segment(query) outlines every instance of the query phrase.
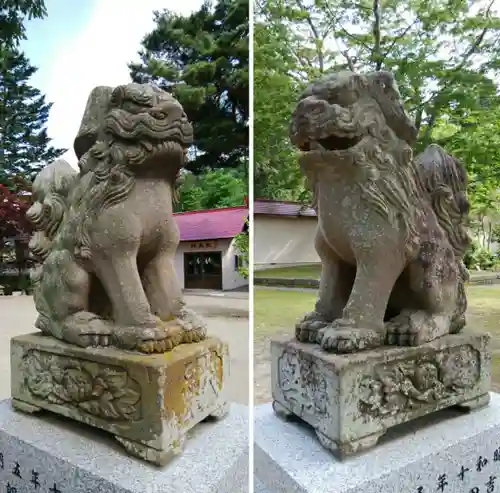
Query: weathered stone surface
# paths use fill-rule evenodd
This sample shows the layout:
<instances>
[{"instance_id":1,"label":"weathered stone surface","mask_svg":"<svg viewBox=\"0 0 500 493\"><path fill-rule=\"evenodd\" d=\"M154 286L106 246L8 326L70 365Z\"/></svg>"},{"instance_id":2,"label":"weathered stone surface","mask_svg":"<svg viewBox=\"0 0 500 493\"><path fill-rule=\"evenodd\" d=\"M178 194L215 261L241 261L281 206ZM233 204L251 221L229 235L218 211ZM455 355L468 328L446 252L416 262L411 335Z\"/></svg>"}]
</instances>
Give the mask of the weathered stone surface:
<instances>
[{"instance_id":1,"label":"weathered stone surface","mask_svg":"<svg viewBox=\"0 0 500 493\"><path fill-rule=\"evenodd\" d=\"M37 176L33 184L33 204L26 214L35 230L29 247L40 264L33 274L35 305L39 314L34 326L43 332L66 342L83 347L112 346L149 353L163 353L182 343L198 342L206 337L206 325L192 312L186 309L174 265L175 254L179 241L179 231L173 215L172 200L174 185L193 139L192 127L179 102L170 94L151 84L130 84L115 87L97 87L91 92L74 145L79 162L80 174L61 159L49 164Z\"/></svg>"},{"instance_id":2,"label":"weathered stone surface","mask_svg":"<svg viewBox=\"0 0 500 493\"><path fill-rule=\"evenodd\" d=\"M208 338L201 342L179 346L164 354L146 355L109 348L80 348L41 334L30 334L11 339L11 392L14 408L29 412L45 409L110 432L131 454L162 465L182 449L188 431L208 416L223 417L227 410L224 386L229 374L228 346L215 338Z\"/></svg>"},{"instance_id":3,"label":"weathered stone surface","mask_svg":"<svg viewBox=\"0 0 500 493\"><path fill-rule=\"evenodd\" d=\"M470 243L466 228L469 206L467 198L467 174L463 165L439 146L431 145L421 155L414 157L413 149L418 131L405 112L393 75L383 71L361 74L346 71L329 74L311 83L302 95L292 115L290 131L291 141L301 152L300 165L313 190L318 219L316 246L322 265L318 300L313 312L306 315L297 326L296 336L300 341L318 343L328 352L349 353L381 346L385 344L416 346L448 334L460 332L465 325L466 299L464 285L468 275L462 259Z\"/></svg>"},{"instance_id":4,"label":"weathered stone surface","mask_svg":"<svg viewBox=\"0 0 500 493\"><path fill-rule=\"evenodd\" d=\"M113 88L106 86L98 86L92 90L89 96L79 130L74 142L74 150L78 160L96 143L100 128L108 110L112 94Z\"/></svg>"},{"instance_id":5,"label":"weathered stone surface","mask_svg":"<svg viewBox=\"0 0 500 493\"><path fill-rule=\"evenodd\" d=\"M460 405L465 408L481 407L488 404L491 374L490 335L464 334L445 336L418 347L384 347L348 355L338 355L325 352L319 346L292 341L273 341L271 349L271 366L272 392L275 410L283 414L295 415L312 426L321 443L341 458L373 446L388 428L454 405Z\"/></svg>"},{"instance_id":6,"label":"weathered stone surface","mask_svg":"<svg viewBox=\"0 0 500 493\"><path fill-rule=\"evenodd\" d=\"M0 402L0 489L2 493L215 493L248 493L249 468L248 463L248 410L246 406L232 404L228 417L224 420L203 422L192 430L183 454L167 465L160 468L124 454L118 445L114 444L112 438L98 430L47 412L40 413L35 417L13 411L10 400ZM13 474L17 461L19 465L19 475Z\"/></svg>"},{"instance_id":7,"label":"weathered stone surface","mask_svg":"<svg viewBox=\"0 0 500 493\"><path fill-rule=\"evenodd\" d=\"M491 404L485 408L473 413L465 413L452 409L446 409L390 430L376 449L341 462L336 460L321 446L309 428L295 422L275 419L270 403L256 407L254 413L254 471L261 485L260 493L324 493L497 493L500 483L500 395L491 393Z\"/></svg>"}]
</instances>

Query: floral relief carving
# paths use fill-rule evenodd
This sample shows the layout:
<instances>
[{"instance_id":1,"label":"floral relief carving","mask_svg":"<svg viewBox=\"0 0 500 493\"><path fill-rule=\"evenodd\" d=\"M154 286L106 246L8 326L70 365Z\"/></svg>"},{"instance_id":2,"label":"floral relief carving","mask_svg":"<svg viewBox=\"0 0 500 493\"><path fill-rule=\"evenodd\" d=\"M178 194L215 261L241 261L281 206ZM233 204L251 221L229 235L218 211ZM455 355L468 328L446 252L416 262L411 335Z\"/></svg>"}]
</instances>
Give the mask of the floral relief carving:
<instances>
[{"instance_id":1,"label":"floral relief carving","mask_svg":"<svg viewBox=\"0 0 500 493\"><path fill-rule=\"evenodd\" d=\"M299 354L285 350L279 359L278 366L278 371L279 385L286 400L293 401L302 407L302 412L323 415L327 413L328 403L328 394L327 383L325 377L320 370L316 361L307 355Z\"/></svg>"},{"instance_id":2,"label":"floral relief carving","mask_svg":"<svg viewBox=\"0 0 500 493\"><path fill-rule=\"evenodd\" d=\"M193 417L195 408L199 411L203 411L206 406L206 400L199 397L218 397L221 392L223 384L223 361L221 356L215 351L209 351L195 360L186 364L184 377L186 384L184 395L185 401L189 403L185 410Z\"/></svg>"},{"instance_id":3,"label":"floral relief carving","mask_svg":"<svg viewBox=\"0 0 500 493\"><path fill-rule=\"evenodd\" d=\"M461 346L416 359L401 361L386 365L380 365L375 368L374 375L363 377L360 387L361 393L359 408L362 414L378 417L388 416L407 411L462 393L473 387L480 378L480 359L479 352L470 346Z\"/></svg>"},{"instance_id":4,"label":"floral relief carving","mask_svg":"<svg viewBox=\"0 0 500 493\"><path fill-rule=\"evenodd\" d=\"M32 395L52 403L56 404L76 407L89 414L113 421L135 421L141 419L141 395L139 383L130 377L125 369L115 366L106 366L93 362L64 357L39 351L30 351L24 356L25 374L25 385Z\"/></svg>"}]
</instances>

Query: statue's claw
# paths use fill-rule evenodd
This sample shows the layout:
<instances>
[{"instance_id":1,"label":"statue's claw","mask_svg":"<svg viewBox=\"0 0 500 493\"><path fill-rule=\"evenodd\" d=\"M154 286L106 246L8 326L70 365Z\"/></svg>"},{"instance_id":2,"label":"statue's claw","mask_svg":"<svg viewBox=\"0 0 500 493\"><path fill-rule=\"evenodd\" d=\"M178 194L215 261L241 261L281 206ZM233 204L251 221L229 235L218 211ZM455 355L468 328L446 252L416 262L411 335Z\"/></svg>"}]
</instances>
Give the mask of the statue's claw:
<instances>
[{"instance_id":1,"label":"statue's claw","mask_svg":"<svg viewBox=\"0 0 500 493\"><path fill-rule=\"evenodd\" d=\"M183 309L178 317L168 321L164 321L156 317L156 327L152 328L142 328L132 327L124 329L118 329L115 334L121 345L124 341L128 341L128 347L146 353L162 353L172 350L180 344L198 342L206 338L206 327L198 316L192 311L187 309Z\"/></svg>"},{"instance_id":2,"label":"statue's claw","mask_svg":"<svg viewBox=\"0 0 500 493\"><path fill-rule=\"evenodd\" d=\"M381 331L369 328L361 328L353 326L353 322L348 320L339 319L329 326L322 330L318 337L320 345L325 351L339 353L349 353L376 348L384 344L385 334Z\"/></svg>"},{"instance_id":3,"label":"statue's claw","mask_svg":"<svg viewBox=\"0 0 500 493\"><path fill-rule=\"evenodd\" d=\"M81 347L108 347L111 343L111 338L113 327L111 323L89 312L81 311L67 317L62 326L62 333L61 338L65 341L72 343Z\"/></svg>"},{"instance_id":4,"label":"statue's claw","mask_svg":"<svg viewBox=\"0 0 500 493\"><path fill-rule=\"evenodd\" d=\"M433 340L448 333L449 323L449 317L445 315L433 315L421 310L406 310L390 320L386 325L387 333L387 342L389 345L412 346L417 346Z\"/></svg>"},{"instance_id":5,"label":"statue's claw","mask_svg":"<svg viewBox=\"0 0 500 493\"><path fill-rule=\"evenodd\" d=\"M311 312L306 314L300 322L296 324L296 339L302 342L309 342L313 343L317 341L318 331L329 325L331 321L326 320L324 316L317 312Z\"/></svg>"},{"instance_id":6,"label":"statue's claw","mask_svg":"<svg viewBox=\"0 0 500 493\"><path fill-rule=\"evenodd\" d=\"M198 342L206 338L207 328L201 318L193 311L184 307L176 321L182 327L183 333L183 343L187 343Z\"/></svg>"}]
</instances>

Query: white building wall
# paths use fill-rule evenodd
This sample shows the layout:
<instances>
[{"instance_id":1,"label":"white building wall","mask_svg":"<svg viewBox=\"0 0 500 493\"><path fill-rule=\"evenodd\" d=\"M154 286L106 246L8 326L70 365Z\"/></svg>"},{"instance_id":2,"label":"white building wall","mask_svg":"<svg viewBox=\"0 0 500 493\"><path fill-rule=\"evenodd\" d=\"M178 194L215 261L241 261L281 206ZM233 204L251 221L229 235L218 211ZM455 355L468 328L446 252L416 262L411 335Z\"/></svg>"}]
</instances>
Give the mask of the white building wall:
<instances>
[{"instance_id":1,"label":"white building wall","mask_svg":"<svg viewBox=\"0 0 500 493\"><path fill-rule=\"evenodd\" d=\"M223 290L229 290L248 285L248 281L242 277L235 268L235 256L237 252L233 244L234 239L221 239L217 240L204 240L193 242L186 241L179 244L176 254L175 261L176 272L182 289L184 289L184 254L187 253L197 252L220 251L222 259L222 276ZM209 245L206 249L197 245L194 249L192 244L205 244Z\"/></svg>"},{"instance_id":2,"label":"white building wall","mask_svg":"<svg viewBox=\"0 0 500 493\"><path fill-rule=\"evenodd\" d=\"M229 290L234 289L248 285L248 280L241 276L236 267L235 257L239 254L234 244L234 240L230 240L222 260L223 266L223 290Z\"/></svg>"},{"instance_id":3,"label":"white building wall","mask_svg":"<svg viewBox=\"0 0 500 493\"><path fill-rule=\"evenodd\" d=\"M314 246L314 241L317 222L316 217L284 217L256 214L254 218L254 268L257 269L272 266L283 266L316 263L321 262Z\"/></svg>"}]
</instances>

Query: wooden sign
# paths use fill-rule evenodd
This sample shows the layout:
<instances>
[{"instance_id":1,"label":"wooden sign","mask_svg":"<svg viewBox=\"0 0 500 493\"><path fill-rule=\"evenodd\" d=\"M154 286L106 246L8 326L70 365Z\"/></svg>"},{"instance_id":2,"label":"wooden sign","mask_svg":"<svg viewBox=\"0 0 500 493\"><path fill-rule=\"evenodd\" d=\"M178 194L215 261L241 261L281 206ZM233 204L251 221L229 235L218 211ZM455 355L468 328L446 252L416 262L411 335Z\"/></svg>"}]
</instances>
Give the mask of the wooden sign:
<instances>
[{"instance_id":1,"label":"wooden sign","mask_svg":"<svg viewBox=\"0 0 500 493\"><path fill-rule=\"evenodd\" d=\"M197 249L196 250L204 249L203 250L209 249L213 249L212 250L216 248L216 241L211 240L213 241L201 241L191 242L189 246L191 250Z\"/></svg>"}]
</instances>

